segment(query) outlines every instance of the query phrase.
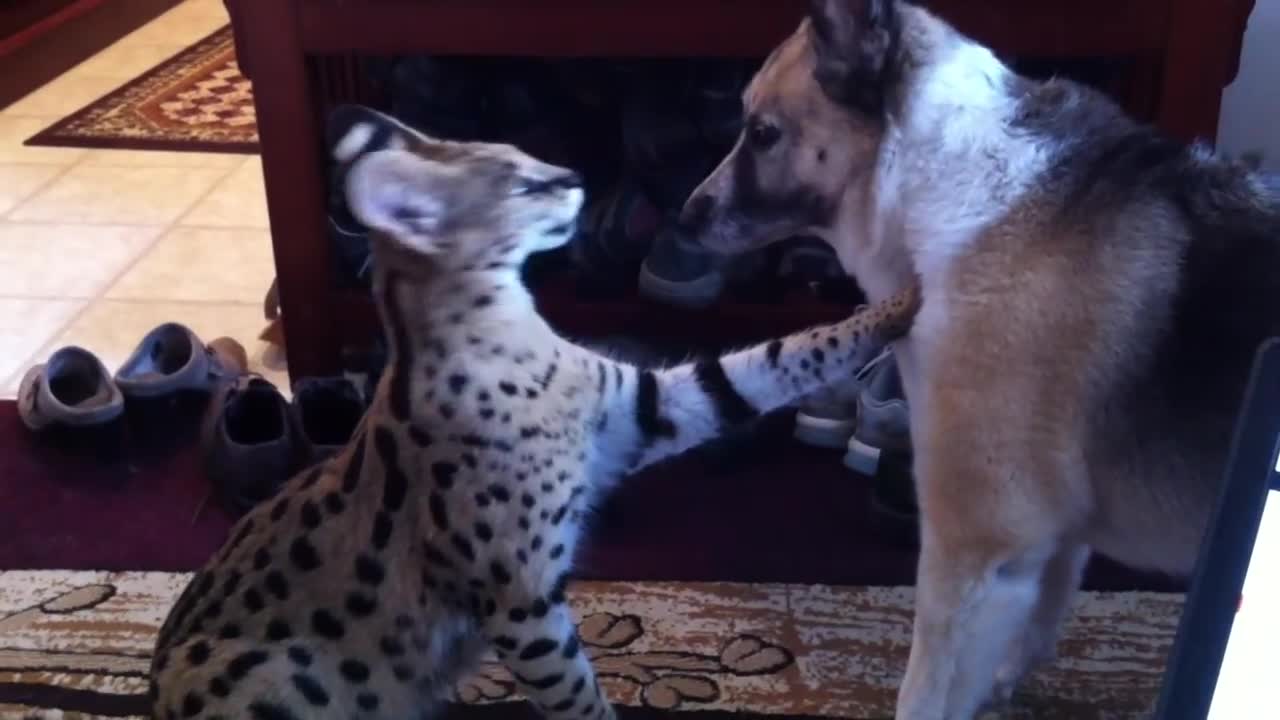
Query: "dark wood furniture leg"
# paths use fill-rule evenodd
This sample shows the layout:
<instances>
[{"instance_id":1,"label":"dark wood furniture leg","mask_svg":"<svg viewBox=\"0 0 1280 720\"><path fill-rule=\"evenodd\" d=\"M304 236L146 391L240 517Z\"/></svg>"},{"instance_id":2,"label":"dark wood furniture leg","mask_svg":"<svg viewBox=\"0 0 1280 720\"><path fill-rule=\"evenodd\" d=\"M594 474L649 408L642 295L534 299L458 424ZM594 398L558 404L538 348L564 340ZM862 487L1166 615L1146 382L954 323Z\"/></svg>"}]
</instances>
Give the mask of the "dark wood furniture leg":
<instances>
[{"instance_id":1,"label":"dark wood furniture leg","mask_svg":"<svg viewBox=\"0 0 1280 720\"><path fill-rule=\"evenodd\" d=\"M339 373L341 340L335 321L332 245L327 241L322 140L307 57L302 48L295 2L274 1L236 3L236 32L244 35L238 47L273 48L273 52L252 55L251 70L281 307L281 315L285 322L287 361L291 378Z\"/></svg>"}]
</instances>

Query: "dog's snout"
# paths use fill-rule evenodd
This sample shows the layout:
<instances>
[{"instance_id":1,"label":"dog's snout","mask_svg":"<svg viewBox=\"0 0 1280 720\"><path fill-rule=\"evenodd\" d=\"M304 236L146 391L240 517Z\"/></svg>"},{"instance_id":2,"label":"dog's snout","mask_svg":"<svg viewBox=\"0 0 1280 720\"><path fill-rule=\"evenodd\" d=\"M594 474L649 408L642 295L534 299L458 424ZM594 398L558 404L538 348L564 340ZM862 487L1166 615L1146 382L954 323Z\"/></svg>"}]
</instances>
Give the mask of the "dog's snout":
<instances>
[{"instance_id":1,"label":"dog's snout","mask_svg":"<svg viewBox=\"0 0 1280 720\"><path fill-rule=\"evenodd\" d=\"M687 232L696 233L705 227L715 203L714 197L709 194L701 194L693 196L687 201L678 219L680 227Z\"/></svg>"},{"instance_id":2,"label":"dog's snout","mask_svg":"<svg viewBox=\"0 0 1280 720\"><path fill-rule=\"evenodd\" d=\"M573 171L569 171L558 179L556 184L567 189L581 189L584 185L584 180L580 173Z\"/></svg>"}]
</instances>

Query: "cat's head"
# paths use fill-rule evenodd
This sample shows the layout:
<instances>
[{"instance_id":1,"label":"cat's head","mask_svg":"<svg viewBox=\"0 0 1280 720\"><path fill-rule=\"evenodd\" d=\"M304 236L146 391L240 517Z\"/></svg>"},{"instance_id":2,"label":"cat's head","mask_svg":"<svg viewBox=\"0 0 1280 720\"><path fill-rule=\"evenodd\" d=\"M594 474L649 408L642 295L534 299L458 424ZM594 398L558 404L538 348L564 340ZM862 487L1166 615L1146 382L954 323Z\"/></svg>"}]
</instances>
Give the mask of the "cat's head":
<instances>
[{"instance_id":1,"label":"cat's head","mask_svg":"<svg viewBox=\"0 0 1280 720\"><path fill-rule=\"evenodd\" d=\"M352 215L382 238L445 269L520 264L529 254L558 247L572 239L584 197L581 176L569 169L543 162L508 144L446 141L420 133L384 114L362 106L347 105L337 108L330 116L327 133L332 156L345 171L345 197Z\"/></svg>"}]
</instances>

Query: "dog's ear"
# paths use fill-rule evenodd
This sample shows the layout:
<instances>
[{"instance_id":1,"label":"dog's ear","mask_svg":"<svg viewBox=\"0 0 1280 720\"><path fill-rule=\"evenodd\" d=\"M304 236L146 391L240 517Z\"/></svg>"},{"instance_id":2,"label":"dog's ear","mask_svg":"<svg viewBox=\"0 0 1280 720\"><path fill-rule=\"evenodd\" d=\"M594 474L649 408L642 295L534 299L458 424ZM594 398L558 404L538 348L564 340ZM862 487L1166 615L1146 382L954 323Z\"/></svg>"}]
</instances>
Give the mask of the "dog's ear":
<instances>
[{"instance_id":1,"label":"dog's ear","mask_svg":"<svg viewBox=\"0 0 1280 720\"><path fill-rule=\"evenodd\" d=\"M451 209L456 208L455 196L465 177L457 168L401 150L379 150L358 159L346 177L346 196L348 206L356 219L369 228L381 231L408 248L424 254L439 252L437 243L442 227L448 222Z\"/></svg>"},{"instance_id":2,"label":"dog's ear","mask_svg":"<svg viewBox=\"0 0 1280 720\"><path fill-rule=\"evenodd\" d=\"M899 46L900 18L896 0L810 0L810 31L815 57L814 76L824 93L835 102L863 112L878 115L884 111L890 83L894 74L895 55Z\"/></svg>"}]
</instances>

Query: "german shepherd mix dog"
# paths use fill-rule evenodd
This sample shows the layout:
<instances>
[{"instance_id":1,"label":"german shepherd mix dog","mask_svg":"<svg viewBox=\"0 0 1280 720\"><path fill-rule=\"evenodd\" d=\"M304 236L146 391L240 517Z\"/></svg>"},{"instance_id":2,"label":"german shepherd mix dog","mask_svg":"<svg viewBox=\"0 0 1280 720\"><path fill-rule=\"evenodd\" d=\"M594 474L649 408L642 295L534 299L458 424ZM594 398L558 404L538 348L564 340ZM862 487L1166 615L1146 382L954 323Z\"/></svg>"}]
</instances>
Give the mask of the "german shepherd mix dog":
<instances>
[{"instance_id":1,"label":"german shepherd mix dog","mask_svg":"<svg viewBox=\"0 0 1280 720\"><path fill-rule=\"evenodd\" d=\"M1280 332L1280 198L1247 170L1136 124L1105 96L1067 80L1035 81L1016 75L988 50L920 7L895 0L815 0L797 31L775 49L744 93L745 128L733 150L689 198L681 220L708 248L734 254L799 233L824 237L874 303L920 276L925 301L909 336L893 344L909 403L922 531L913 644L896 716L913 720L970 718L989 700L1005 699L1025 672L1052 658L1057 634L1091 550L1140 568L1182 575L1190 572L1216 495L1253 353L1263 339Z\"/></svg>"}]
</instances>

